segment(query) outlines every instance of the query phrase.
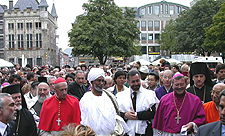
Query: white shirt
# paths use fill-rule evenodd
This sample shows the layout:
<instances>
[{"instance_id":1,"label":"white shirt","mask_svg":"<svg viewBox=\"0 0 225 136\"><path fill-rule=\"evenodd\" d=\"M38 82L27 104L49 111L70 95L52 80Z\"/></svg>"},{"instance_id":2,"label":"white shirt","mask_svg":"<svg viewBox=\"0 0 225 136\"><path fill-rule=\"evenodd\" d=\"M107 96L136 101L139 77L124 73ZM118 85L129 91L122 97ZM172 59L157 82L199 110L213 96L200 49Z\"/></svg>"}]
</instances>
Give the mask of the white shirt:
<instances>
[{"instance_id":1,"label":"white shirt","mask_svg":"<svg viewBox=\"0 0 225 136\"><path fill-rule=\"evenodd\" d=\"M1 122L0 123L0 132L2 136L4 135L7 125Z\"/></svg>"},{"instance_id":2,"label":"white shirt","mask_svg":"<svg viewBox=\"0 0 225 136\"><path fill-rule=\"evenodd\" d=\"M138 92L137 91L136 108L136 112L149 110L150 109L151 111L151 107L155 104L159 103L159 101L157 97L156 96L154 91L150 91L140 86L140 88ZM131 94L134 91L130 88L122 92L117 93L116 98L117 96L117 101L121 112L130 112L130 107L133 107L132 103ZM141 134L145 134L145 132L147 125L147 121L145 120L128 120L127 123L128 127L130 128L132 132L131 134L132 136L136 134L135 133ZM133 98L133 93L132 96Z\"/></svg>"}]
</instances>

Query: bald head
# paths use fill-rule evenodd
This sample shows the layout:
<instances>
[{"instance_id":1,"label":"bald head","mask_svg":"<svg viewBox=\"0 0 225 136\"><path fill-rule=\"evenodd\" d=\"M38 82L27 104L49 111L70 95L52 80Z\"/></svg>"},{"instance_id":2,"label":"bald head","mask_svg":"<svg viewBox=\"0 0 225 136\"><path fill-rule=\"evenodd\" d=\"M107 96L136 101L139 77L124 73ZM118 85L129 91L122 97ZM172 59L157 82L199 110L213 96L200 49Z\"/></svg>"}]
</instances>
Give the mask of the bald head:
<instances>
[{"instance_id":1,"label":"bald head","mask_svg":"<svg viewBox=\"0 0 225 136\"><path fill-rule=\"evenodd\" d=\"M211 93L212 100L217 104L215 105L218 105L220 101L219 98L220 92L225 89L225 84L223 83L219 83L215 85L214 86Z\"/></svg>"}]
</instances>

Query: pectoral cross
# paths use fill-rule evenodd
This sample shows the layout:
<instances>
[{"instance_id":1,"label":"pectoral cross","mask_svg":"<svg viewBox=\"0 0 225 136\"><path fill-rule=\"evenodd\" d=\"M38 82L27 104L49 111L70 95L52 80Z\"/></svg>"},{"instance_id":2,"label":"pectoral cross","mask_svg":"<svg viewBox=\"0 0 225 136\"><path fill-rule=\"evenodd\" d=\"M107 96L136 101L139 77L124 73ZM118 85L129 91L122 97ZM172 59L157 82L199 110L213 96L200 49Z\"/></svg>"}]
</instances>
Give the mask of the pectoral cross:
<instances>
[{"instance_id":1,"label":"pectoral cross","mask_svg":"<svg viewBox=\"0 0 225 136\"><path fill-rule=\"evenodd\" d=\"M174 118L177 120L177 124L179 124L179 120L182 118L179 116L179 112L177 112L177 117Z\"/></svg>"},{"instance_id":2,"label":"pectoral cross","mask_svg":"<svg viewBox=\"0 0 225 136\"><path fill-rule=\"evenodd\" d=\"M59 126L61 122L60 118L57 118L59 119L55 121L58 123L58 127Z\"/></svg>"}]
</instances>

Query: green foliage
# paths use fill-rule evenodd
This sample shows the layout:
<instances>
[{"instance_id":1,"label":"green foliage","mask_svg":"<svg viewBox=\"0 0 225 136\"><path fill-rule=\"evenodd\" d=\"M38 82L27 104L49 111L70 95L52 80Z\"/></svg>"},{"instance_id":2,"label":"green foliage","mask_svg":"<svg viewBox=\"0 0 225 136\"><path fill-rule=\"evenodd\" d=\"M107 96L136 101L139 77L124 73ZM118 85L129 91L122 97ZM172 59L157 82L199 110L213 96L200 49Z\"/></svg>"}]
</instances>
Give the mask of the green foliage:
<instances>
[{"instance_id":1,"label":"green foliage","mask_svg":"<svg viewBox=\"0 0 225 136\"><path fill-rule=\"evenodd\" d=\"M224 52L225 52L225 3L223 3L219 11L213 18L213 24L209 27L205 29L206 31L206 38L203 46L206 48L211 51Z\"/></svg>"},{"instance_id":2,"label":"green foliage","mask_svg":"<svg viewBox=\"0 0 225 136\"><path fill-rule=\"evenodd\" d=\"M212 0L200 0L189 10L182 12L178 18L169 25L173 25L168 28L165 28L164 32L162 34L163 36L165 32L166 37L162 37L162 41L166 41L166 42L162 44L169 47L164 48L169 50L173 52L173 51L178 52L193 52L195 51L200 54L203 55L206 53L204 52L209 50L203 46L205 38L205 31L204 29L208 27L213 23L212 20L213 16L219 11L220 7L220 6L225 0L216 0L218 1ZM168 32L172 30L173 28L172 32ZM167 37L170 35L170 38Z\"/></svg>"},{"instance_id":3,"label":"green foliage","mask_svg":"<svg viewBox=\"0 0 225 136\"><path fill-rule=\"evenodd\" d=\"M105 64L108 57L113 56L128 57L136 54L140 54L140 47L135 46L135 42L139 35L140 31L136 26L137 22L135 20L135 10L126 8L124 12L111 0L89 0L89 3L84 3L82 8L86 11L84 14L77 17L71 32L68 33L70 45L68 46L73 47L72 53L74 56L83 55L88 55L99 58L100 64Z\"/></svg>"}]
</instances>

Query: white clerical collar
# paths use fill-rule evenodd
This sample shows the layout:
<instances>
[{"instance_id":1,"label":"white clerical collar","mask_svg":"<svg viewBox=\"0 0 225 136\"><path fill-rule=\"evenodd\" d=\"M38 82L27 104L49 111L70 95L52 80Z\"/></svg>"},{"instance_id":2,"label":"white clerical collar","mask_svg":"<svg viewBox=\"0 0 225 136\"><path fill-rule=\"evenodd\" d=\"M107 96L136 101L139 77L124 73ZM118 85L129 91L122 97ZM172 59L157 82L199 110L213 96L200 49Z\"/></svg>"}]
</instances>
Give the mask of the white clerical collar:
<instances>
[{"instance_id":1,"label":"white clerical collar","mask_svg":"<svg viewBox=\"0 0 225 136\"><path fill-rule=\"evenodd\" d=\"M7 125L1 122L0 123L0 132L2 136L3 136L6 129Z\"/></svg>"},{"instance_id":2,"label":"white clerical collar","mask_svg":"<svg viewBox=\"0 0 225 136\"><path fill-rule=\"evenodd\" d=\"M199 88L200 87L198 87L194 84L195 87L199 89L200 89L205 85L203 84L204 85Z\"/></svg>"},{"instance_id":3,"label":"white clerical collar","mask_svg":"<svg viewBox=\"0 0 225 136\"><path fill-rule=\"evenodd\" d=\"M172 86L170 86L170 87L167 91L167 89L164 85L164 87L167 92L168 93L169 93L169 89L170 90Z\"/></svg>"}]
</instances>

